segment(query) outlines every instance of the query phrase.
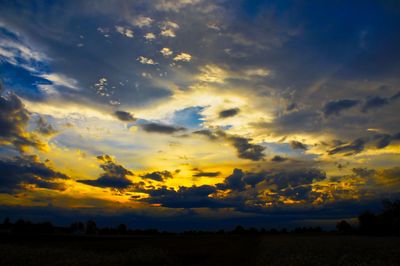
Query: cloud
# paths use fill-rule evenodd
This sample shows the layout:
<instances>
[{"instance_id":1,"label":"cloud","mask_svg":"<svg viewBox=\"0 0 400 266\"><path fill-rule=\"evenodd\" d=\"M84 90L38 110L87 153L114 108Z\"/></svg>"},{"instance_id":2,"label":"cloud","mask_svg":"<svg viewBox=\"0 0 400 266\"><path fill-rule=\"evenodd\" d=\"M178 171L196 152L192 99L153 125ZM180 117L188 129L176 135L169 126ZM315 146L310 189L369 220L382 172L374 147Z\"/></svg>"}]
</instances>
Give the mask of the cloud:
<instances>
[{"instance_id":1,"label":"cloud","mask_svg":"<svg viewBox=\"0 0 400 266\"><path fill-rule=\"evenodd\" d=\"M190 5L194 5L199 3L203 1L201 0L176 0L172 1L166 0L157 0L157 3L155 4L155 8L162 11L171 11L178 12L182 9Z\"/></svg>"},{"instance_id":2,"label":"cloud","mask_svg":"<svg viewBox=\"0 0 400 266\"><path fill-rule=\"evenodd\" d=\"M132 25L136 26L140 28L147 27L151 26L153 19L149 17L144 16L140 16L132 20Z\"/></svg>"},{"instance_id":3,"label":"cloud","mask_svg":"<svg viewBox=\"0 0 400 266\"><path fill-rule=\"evenodd\" d=\"M153 59L142 56L140 56L136 59L142 64L155 65L159 63L156 63Z\"/></svg>"},{"instance_id":4,"label":"cloud","mask_svg":"<svg viewBox=\"0 0 400 266\"><path fill-rule=\"evenodd\" d=\"M75 79L70 78L62 74L52 73L48 74L44 74L38 75L41 77L49 81L51 81L52 84L56 86L60 86L75 90L80 90L78 83Z\"/></svg>"},{"instance_id":5,"label":"cloud","mask_svg":"<svg viewBox=\"0 0 400 266\"><path fill-rule=\"evenodd\" d=\"M223 83L225 79L229 77L229 74L223 69L215 65L208 64L199 68L201 73L197 78L201 81L211 83Z\"/></svg>"},{"instance_id":6,"label":"cloud","mask_svg":"<svg viewBox=\"0 0 400 266\"><path fill-rule=\"evenodd\" d=\"M339 145L329 150L327 154L332 155L340 153L345 153L345 156L353 155L359 153L364 150L364 146L366 143L366 141L360 138L359 138L350 143L347 143Z\"/></svg>"},{"instance_id":7,"label":"cloud","mask_svg":"<svg viewBox=\"0 0 400 266\"><path fill-rule=\"evenodd\" d=\"M164 187L159 189L149 190L143 191L149 194L148 198L141 199L140 201L145 202L152 204L159 204L164 207L171 208L216 208L230 206L219 199L208 197L212 194L216 192L216 188L214 186L206 185L201 186L181 187L176 191L172 189L168 189Z\"/></svg>"},{"instance_id":8,"label":"cloud","mask_svg":"<svg viewBox=\"0 0 400 266\"><path fill-rule=\"evenodd\" d=\"M362 108L363 113L364 112L368 112L369 110L374 109L380 108L388 104L389 104L389 100L386 98L375 96L376 97L372 97L368 98Z\"/></svg>"},{"instance_id":9,"label":"cloud","mask_svg":"<svg viewBox=\"0 0 400 266\"><path fill-rule=\"evenodd\" d=\"M230 108L232 109L227 109L220 112L219 115L220 118L226 118L236 116L240 111L240 109L238 108Z\"/></svg>"},{"instance_id":10,"label":"cloud","mask_svg":"<svg viewBox=\"0 0 400 266\"><path fill-rule=\"evenodd\" d=\"M0 142L3 144L11 144L16 147L20 151L24 151L28 147L33 147L41 150L45 149L46 145L40 141L38 137L33 133L27 131L26 128L28 124L30 118L30 114L28 110L24 106L20 99L13 93L10 93L4 96L0 96Z\"/></svg>"},{"instance_id":11,"label":"cloud","mask_svg":"<svg viewBox=\"0 0 400 266\"><path fill-rule=\"evenodd\" d=\"M191 61L192 57L190 54L186 53L181 53L177 55L172 59L175 61L180 61L187 62Z\"/></svg>"},{"instance_id":12,"label":"cloud","mask_svg":"<svg viewBox=\"0 0 400 266\"><path fill-rule=\"evenodd\" d=\"M134 117L131 113L125 111L117 110L119 111L115 111L114 114L119 120L126 122L133 122L137 120L138 119Z\"/></svg>"},{"instance_id":13,"label":"cloud","mask_svg":"<svg viewBox=\"0 0 400 266\"><path fill-rule=\"evenodd\" d=\"M128 38L132 38L134 37L134 33L133 30L127 27L119 26L115 26L116 31L122 35Z\"/></svg>"},{"instance_id":14,"label":"cloud","mask_svg":"<svg viewBox=\"0 0 400 266\"><path fill-rule=\"evenodd\" d=\"M357 100L345 99L339 99L341 100L330 101L326 103L323 109L325 116L335 115L339 115L342 111L349 109L359 104L359 101Z\"/></svg>"},{"instance_id":15,"label":"cloud","mask_svg":"<svg viewBox=\"0 0 400 266\"><path fill-rule=\"evenodd\" d=\"M21 157L16 157L12 159L0 159L0 193L14 194L24 190L29 190L31 186L38 188L42 188L61 191L67 189L61 180L69 179L69 177L52 169L50 166L40 162L37 156L25 156Z\"/></svg>"},{"instance_id":16,"label":"cloud","mask_svg":"<svg viewBox=\"0 0 400 266\"><path fill-rule=\"evenodd\" d=\"M149 32L145 34L144 37L146 40L151 41L155 39L156 39L156 37L154 33Z\"/></svg>"},{"instance_id":17,"label":"cloud","mask_svg":"<svg viewBox=\"0 0 400 266\"><path fill-rule=\"evenodd\" d=\"M49 136L56 134L58 131L53 128L51 124L50 124L41 116L39 116L39 117L36 123L37 123L37 128L38 132L44 135Z\"/></svg>"},{"instance_id":18,"label":"cloud","mask_svg":"<svg viewBox=\"0 0 400 266\"><path fill-rule=\"evenodd\" d=\"M216 177L220 175L220 172L216 171L218 172L207 172L203 171L200 169L195 168L192 170L197 172L191 176L196 177Z\"/></svg>"},{"instance_id":19,"label":"cloud","mask_svg":"<svg viewBox=\"0 0 400 266\"><path fill-rule=\"evenodd\" d=\"M174 30L170 29L164 29L166 30L162 30L160 34L165 37L169 37L173 38L176 37L176 34Z\"/></svg>"},{"instance_id":20,"label":"cloud","mask_svg":"<svg viewBox=\"0 0 400 266\"><path fill-rule=\"evenodd\" d=\"M362 107L362 112L366 113L367 112L370 110L374 109L378 109L383 107L395 101L400 98L400 92L398 92L392 96L387 98L385 97L376 96L372 97L368 97Z\"/></svg>"},{"instance_id":21,"label":"cloud","mask_svg":"<svg viewBox=\"0 0 400 266\"><path fill-rule=\"evenodd\" d=\"M111 188L123 190L135 185L132 181L126 177L135 175L130 171L125 168L121 165L116 163L109 155L101 155L96 158L101 162L100 167L105 172L101 174L100 177L94 180L78 180L78 182L86 184L92 186L107 188Z\"/></svg>"},{"instance_id":22,"label":"cloud","mask_svg":"<svg viewBox=\"0 0 400 266\"><path fill-rule=\"evenodd\" d=\"M291 148L294 149L300 149L305 150L309 149L306 147L308 146L298 141L291 141L290 144Z\"/></svg>"},{"instance_id":23,"label":"cloud","mask_svg":"<svg viewBox=\"0 0 400 266\"><path fill-rule=\"evenodd\" d=\"M276 155L270 159L272 160L270 161L275 162L283 162L288 160L288 158L283 157L279 155Z\"/></svg>"},{"instance_id":24,"label":"cloud","mask_svg":"<svg viewBox=\"0 0 400 266\"><path fill-rule=\"evenodd\" d=\"M246 185L243 179L245 176L245 172L244 174L243 170L235 168L232 174L226 178L225 177L224 183L217 184L217 188L222 190L226 190L228 189L232 190L241 191L245 190L245 185Z\"/></svg>"},{"instance_id":25,"label":"cloud","mask_svg":"<svg viewBox=\"0 0 400 266\"><path fill-rule=\"evenodd\" d=\"M237 150L238 156L239 158L248 159L254 161L258 161L263 159L265 155L263 152L265 149L265 147L260 145L250 143L251 139L235 136L230 136L227 138Z\"/></svg>"},{"instance_id":26,"label":"cloud","mask_svg":"<svg viewBox=\"0 0 400 266\"><path fill-rule=\"evenodd\" d=\"M162 171L157 171L150 173L148 173L140 176L144 179L150 179L156 181L163 182L168 178L173 178L172 173L166 170Z\"/></svg>"},{"instance_id":27,"label":"cloud","mask_svg":"<svg viewBox=\"0 0 400 266\"><path fill-rule=\"evenodd\" d=\"M244 74L250 78L259 77L266 77L270 75L271 71L268 70L263 68L251 68L253 69L248 69L244 71Z\"/></svg>"},{"instance_id":28,"label":"cloud","mask_svg":"<svg viewBox=\"0 0 400 266\"><path fill-rule=\"evenodd\" d=\"M263 152L265 149L265 147L257 144L250 143L251 139L246 138L234 135L230 135L220 130L213 131L209 130L201 130L193 132L193 134L205 136L211 140L215 141L216 140L223 140L228 142L237 150L237 154L239 158L248 159L254 161L258 161L263 159L265 155Z\"/></svg>"},{"instance_id":29,"label":"cloud","mask_svg":"<svg viewBox=\"0 0 400 266\"><path fill-rule=\"evenodd\" d=\"M162 124L156 123L149 123L147 124L141 124L140 127L145 131L151 133L152 133L171 134L187 130L183 127L180 127Z\"/></svg>"},{"instance_id":30,"label":"cloud","mask_svg":"<svg viewBox=\"0 0 400 266\"><path fill-rule=\"evenodd\" d=\"M295 187L312 184L312 183L324 180L327 178L326 173L322 170L315 168L308 169L302 169L294 170L280 171L273 173L267 174L265 178L266 183L271 186L272 185L276 187L276 190L280 190L292 187Z\"/></svg>"},{"instance_id":31,"label":"cloud","mask_svg":"<svg viewBox=\"0 0 400 266\"><path fill-rule=\"evenodd\" d=\"M172 50L169 48L164 47L164 49L163 47L160 51L161 54L163 54L163 56L167 57L173 54Z\"/></svg>"}]
</instances>

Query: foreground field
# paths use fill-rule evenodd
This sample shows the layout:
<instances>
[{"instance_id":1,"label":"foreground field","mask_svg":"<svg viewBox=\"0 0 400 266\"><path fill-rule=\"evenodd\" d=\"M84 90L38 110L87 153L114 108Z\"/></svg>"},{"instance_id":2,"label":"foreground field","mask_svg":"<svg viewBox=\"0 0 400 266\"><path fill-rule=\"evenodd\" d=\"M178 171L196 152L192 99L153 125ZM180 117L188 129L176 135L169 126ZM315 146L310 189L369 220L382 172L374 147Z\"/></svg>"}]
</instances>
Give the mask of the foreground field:
<instances>
[{"instance_id":1,"label":"foreground field","mask_svg":"<svg viewBox=\"0 0 400 266\"><path fill-rule=\"evenodd\" d=\"M146 237L23 237L1 237L0 242L0 265L143 265L286 265L400 265L400 238L367 237L349 236L251 236L216 235L212 236L168 236Z\"/></svg>"}]
</instances>

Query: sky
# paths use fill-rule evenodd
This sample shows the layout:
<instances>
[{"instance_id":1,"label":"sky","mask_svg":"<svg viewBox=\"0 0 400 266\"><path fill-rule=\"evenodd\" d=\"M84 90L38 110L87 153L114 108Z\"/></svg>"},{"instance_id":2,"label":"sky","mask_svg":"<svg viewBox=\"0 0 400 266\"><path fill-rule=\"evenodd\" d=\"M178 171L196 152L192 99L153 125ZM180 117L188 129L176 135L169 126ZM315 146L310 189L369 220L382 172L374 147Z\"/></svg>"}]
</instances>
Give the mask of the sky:
<instances>
[{"instance_id":1,"label":"sky","mask_svg":"<svg viewBox=\"0 0 400 266\"><path fill-rule=\"evenodd\" d=\"M377 209L383 199L395 199L400 197L400 30L400 4L396 1L377 1L179 0L126 0L46 1L0 0L0 201L1 217L26 218L36 221L49 220L57 224L67 224L75 220L93 218L103 225L113 225L123 222L132 227L175 230L229 228L235 225L274 227L305 225L331 226L341 219L353 221L362 210Z\"/></svg>"}]
</instances>

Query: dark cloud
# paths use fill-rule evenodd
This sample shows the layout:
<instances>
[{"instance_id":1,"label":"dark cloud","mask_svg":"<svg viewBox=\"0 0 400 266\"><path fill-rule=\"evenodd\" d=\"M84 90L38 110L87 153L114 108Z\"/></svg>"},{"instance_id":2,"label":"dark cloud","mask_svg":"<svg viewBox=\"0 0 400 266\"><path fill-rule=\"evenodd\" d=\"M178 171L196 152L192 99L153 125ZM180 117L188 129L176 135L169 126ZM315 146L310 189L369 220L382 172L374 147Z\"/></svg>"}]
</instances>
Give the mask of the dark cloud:
<instances>
[{"instance_id":1,"label":"dark cloud","mask_svg":"<svg viewBox=\"0 0 400 266\"><path fill-rule=\"evenodd\" d=\"M282 191L281 191L280 195L282 195L289 199L293 200L298 201L306 200L309 201L314 198L318 194L312 195L312 186L310 185L304 185L306 186L291 187L287 188Z\"/></svg>"},{"instance_id":2,"label":"dark cloud","mask_svg":"<svg viewBox=\"0 0 400 266\"><path fill-rule=\"evenodd\" d=\"M165 179L174 177L173 176L172 173L166 170L164 171L157 171L150 173L145 174L141 176L142 178L146 179L150 179L156 181L162 182L166 180Z\"/></svg>"},{"instance_id":3,"label":"dark cloud","mask_svg":"<svg viewBox=\"0 0 400 266\"><path fill-rule=\"evenodd\" d=\"M115 111L114 114L119 120L126 122L133 122L137 120L131 113L124 111L123 111L117 110L119 111Z\"/></svg>"},{"instance_id":4,"label":"dark cloud","mask_svg":"<svg viewBox=\"0 0 400 266\"><path fill-rule=\"evenodd\" d=\"M313 110L296 110L291 112L283 114L275 118L274 121L270 122L252 123L253 126L257 128L272 130L280 134L287 135L285 134L301 133L306 132L313 133L318 132L323 129L323 123L321 114Z\"/></svg>"},{"instance_id":5,"label":"dark cloud","mask_svg":"<svg viewBox=\"0 0 400 266\"><path fill-rule=\"evenodd\" d=\"M216 177L220 175L220 172L216 171L218 172L205 172L199 169L195 168L192 170L197 172L194 175L193 173L193 177Z\"/></svg>"},{"instance_id":6,"label":"dark cloud","mask_svg":"<svg viewBox=\"0 0 400 266\"><path fill-rule=\"evenodd\" d=\"M0 96L0 139L3 143L7 143L11 144L21 151L28 146L40 149L44 148L45 144L41 142L35 134L30 132L26 131L30 117L30 113L24 106L20 99L13 93L9 93L4 96Z\"/></svg>"},{"instance_id":7,"label":"dark cloud","mask_svg":"<svg viewBox=\"0 0 400 266\"><path fill-rule=\"evenodd\" d=\"M236 116L240 111L240 109L238 108L230 108L232 109L227 109L220 112L219 113L219 118L226 118Z\"/></svg>"},{"instance_id":8,"label":"dark cloud","mask_svg":"<svg viewBox=\"0 0 400 266\"><path fill-rule=\"evenodd\" d=\"M243 179L245 176L245 172L244 174L243 170L235 168L233 171L233 173L224 180L224 183L218 184L217 185L218 189L224 190L229 189L233 190L242 191L245 189L245 185L246 185Z\"/></svg>"},{"instance_id":9,"label":"dark cloud","mask_svg":"<svg viewBox=\"0 0 400 266\"><path fill-rule=\"evenodd\" d=\"M181 187L176 191L172 189L168 189L165 187L153 190L146 190L145 193L148 193L150 197L141 200L141 201L153 204L160 204L165 207L172 208L218 208L230 206L221 199L209 197L209 196L217 191L216 187L207 185L202 186Z\"/></svg>"},{"instance_id":10,"label":"dark cloud","mask_svg":"<svg viewBox=\"0 0 400 266\"><path fill-rule=\"evenodd\" d=\"M393 138L391 135L386 134L377 136L378 138L378 143L377 141L376 146L379 150L380 149L387 147L391 142Z\"/></svg>"},{"instance_id":11,"label":"dark cloud","mask_svg":"<svg viewBox=\"0 0 400 266\"><path fill-rule=\"evenodd\" d=\"M224 132L219 132L221 131L213 132L213 131L206 129L202 130L194 131L193 134L200 135L204 136L210 139L211 140L216 140L221 137L225 136L225 134L220 134Z\"/></svg>"},{"instance_id":12,"label":"dark cloud","mask_svg":"<svg viewBox=\"0 0 400 266\"><path fill-rule=\"evenodd\" d=\"M398 92L392 96L391 95L390 100L393 100L391 101L395 100L400 99L400 91Z\"/></svg>"},{"instance_id":13,"label":"dark cloud","mask_svg":"<svg viewBox=\"0 0 400 266\"><path fill-rule=\"evenodd\" d=\"M265 155L263 152L265 149L265 147L260 145L249 143L250 139L236 136L229 136L228 139L236 149L238 154L239 159L240 158L247 159L254 161L258 161L263 159Z\"/></svg>"},{"instance_id":14,"label":"dark cloud","mask_svg":"<svg viewBox=\"0 0 400 266\"><path fill-rule=\"evenodd\" d=\"M54 170L49 166L39 161L38 157L34 156L26 156L22 157L17 157L7 160L0 160L0 193L7 193L11 194L26 189L27 186L31 186L55 190L65 190L65 185L61 180L69 179L69 177L61 173Z\"/></svg>"},{"instance_id":15,"label":"dark cloud","mask_svg":"<svg viewBox=\"0 0 400 266\"><path fill-rule=\"evenodd\" d=\"M180 127L169 125L160 124L156 123L150 123L146 124L143 124L139 126L145 131L151 133L170 134L176 133L179 132L187 130L183 127Z\"/></svg>"},{"instance_id":16,"label":"dark cloud","mask_svg":"<svg viewBox=\"0 0 400 266\"><path fill-rule=\"evenodd\" d=\"M54 129L52 125L47 122L42 116L39 116L39 117L36 124L37 124L37 128L38 132L44 135L50 136L56 134L58 131Z\"/></svg>"},{"instance_id":17,"label":"dark cloud","mask_svg":"<svg viewBox=\"0 0 400 266\"><path fill-rule=\"evenodd\" d=\"M362 108L363 113L364 112L367 112L372 109L375 109L380 108L388 104L389 104L389 99L377 96L373 97L368 98Z\"/></svg>"},{"instance_id":18,"label":"dark cloud","mask_svg":"<svg viewBox=\"0 0 400 266\"><path fill-rule=\"evenodd\" d=\"M281 155L276 155L270 159L272 160L270 161L275 162L283 162L288 160L288 158L280 156Z\"/></svg>"},{"instance_id":19,"label":"dark cloud","mask_svg":"<svg viewBox=\"0 0 400 266\"><path fill-rule=\"evenodd\" d=\"M141 189L139 192L147 193L150 197L139 200L149 203L156 204L160 204L165 207L174 208L216 208L233 207L238 210L254 212L263 212L265 209L257 206L265 206L265 201L257 196L267 186L274 195L269 197L274 203L278 203L282 201L281 197L304 201L305 200L313 201L318 194L312 192L312 183L326 179L326 174L322 170L311 168L313 169L302 169L287 171L265 172L245 172L241 169L234 169L232 174L227 177L223 183L219 183L214 186L205 185L203 186L181 187L177 190L164 187L155 189ZM218 191L225 191L224 196L218 195ZM259 184L263 184L262 186L258 187Z\"/></svg>"},{"instance_id":20,"label":"dark cloud","mask_svg":"<svg viewBox=\"0 0 400 266\"><path fill-rule=\"evenodd\" d=\"M121 165L117 164L109 155L102 155L97 157L102 163L100 166L103 169L104 173L100 175L99 179L93 180L79 180L77 181L92 186L101 187L105 187L119 189L126 189L135 184L126 177L135 175L130 171L125 168Z\"/></svg>"},{"instance_id":21,"label":"dark cloud","mask_svg":"<svg viewBox=\"0 0 400 266\"><path fill-rule=\"evenodd\" d=\"M261 145L255 144L250 143L251 139L238 136L234 135L230 135L221 130L217 130L213 131L205 129L207 130L202 130L193 132L193 134L201 135L205 136L211 140L223 140L231 143L233 147L237 150L237 155L239 158L252 160L253 161L258 161L263 159L265 155L263 152L265 149L265 147Z\"/></svg>"},{"instance_id":22,"label":"dark cloud","mask_svg":"<svg viewBox=\"0 0 400 266\"><path fill-rule=\"evenodd\" d=\"M295 187L299 186L312 184L313 182L320 181L326 179L326 173L320 169L313 168L309 169L301 169L295 170L281 171L269 174L265 176L266 183L272 186L275 186L277 190L285 189L289 187Z\"/></svg>"},{"instance_id":23,"label":"dark cloud","mask_svg":"<svg viewBox=\"0 0 400 266\"><path fill-rule=\"evenodd\" d=\"M294 149L300 149L305 150L309 149L306 147L308 146L298 141L291 141L290 144L291 148Z\"/></svg>"},{"instance_id":24,"label":"dark cloud","mask_svg":"<svg viewBox=\"0 0 400 266\"><path fill-rule=\"evenodd\" d=\"M355 154L359 153L364 150L364 146L366 143L366 141L360 138L359 138L350 143L347 143L339 145L329 150L327 154L332 155L340 153L345 153L346 156Z\"/></svg>"},{"instance_id":25,"label":"dark cloud","mask_svg":"<svg viewBox=\"0 0 400 266\"><path fill-rule=\"evenodd\" d=\"M354 107L359 104L359 101L358 100L346 99L339 99L341 100L330 101L326 103L323 109L324 114L327 116L334 115L338 115L343 111L351 108Z\"/></svg>"},{"instance_id":26,"label":"dark cloud","mask_svg":"<svg viewBox=\"0 0 400 266\"><path fill-rule=\"evenodd\" d=\"M382 97L380 96L368 97L365 102L362 108L362 111L365 113L372 109L378 109L383 107L395 101L400 98L400 92L398 92L390 97Z\"/></svg>"}]
</instances>

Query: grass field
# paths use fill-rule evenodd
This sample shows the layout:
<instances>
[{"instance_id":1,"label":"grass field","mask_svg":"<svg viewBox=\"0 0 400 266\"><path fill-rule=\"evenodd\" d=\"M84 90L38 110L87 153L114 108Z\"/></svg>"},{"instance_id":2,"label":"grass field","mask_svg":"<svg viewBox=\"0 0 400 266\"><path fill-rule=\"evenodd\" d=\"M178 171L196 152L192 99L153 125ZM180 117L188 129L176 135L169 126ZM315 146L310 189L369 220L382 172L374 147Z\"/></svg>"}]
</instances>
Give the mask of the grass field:
<instances>
[{"instance_id":1,"label":"grass field","mask_svg":"<svg viewBox=\"0 0 400 266\"><path fill-rule=\"evenodd\" d=\"M289 235L263 236L213 235L211 236L167 236L145 237L40 237L3 237L0 241L0 266L12 265L128 265L268 265L400 265L400 238L348 236L295 236Z\"/></svg>"}]
</instances>

